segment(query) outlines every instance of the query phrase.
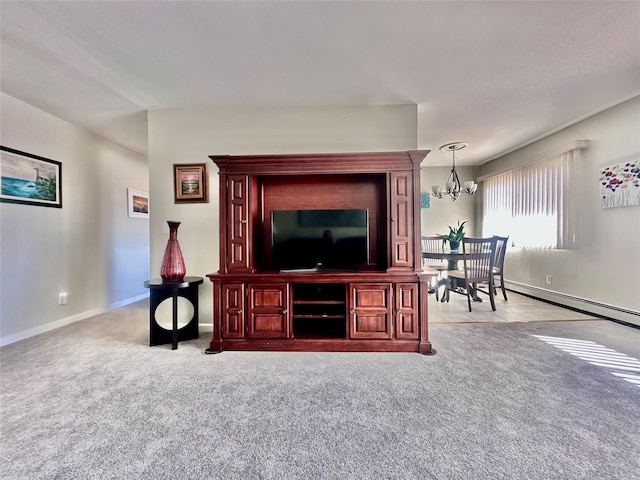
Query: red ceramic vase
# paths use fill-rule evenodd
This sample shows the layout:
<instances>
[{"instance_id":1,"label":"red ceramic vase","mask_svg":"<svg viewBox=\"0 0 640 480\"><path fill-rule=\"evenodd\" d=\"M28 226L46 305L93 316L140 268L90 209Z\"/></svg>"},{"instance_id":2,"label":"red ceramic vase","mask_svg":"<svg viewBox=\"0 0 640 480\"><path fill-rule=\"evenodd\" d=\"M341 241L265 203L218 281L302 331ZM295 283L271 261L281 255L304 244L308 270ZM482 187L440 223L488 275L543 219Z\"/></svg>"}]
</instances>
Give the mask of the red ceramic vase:
<instances>
[{"instance_id":1,"label":"red ceramic vase","mask_svg":"<svg viewBox=\"0 0 640 480\"><path fill-rule=\"evenodd\" d=\"M177 239L177 231L181 222L167 221L170 231L170 236L165 250L160 273L163 281L168 282L182 281L186 273L186 269L180 246Z\"/></svg>"}]
</instances>

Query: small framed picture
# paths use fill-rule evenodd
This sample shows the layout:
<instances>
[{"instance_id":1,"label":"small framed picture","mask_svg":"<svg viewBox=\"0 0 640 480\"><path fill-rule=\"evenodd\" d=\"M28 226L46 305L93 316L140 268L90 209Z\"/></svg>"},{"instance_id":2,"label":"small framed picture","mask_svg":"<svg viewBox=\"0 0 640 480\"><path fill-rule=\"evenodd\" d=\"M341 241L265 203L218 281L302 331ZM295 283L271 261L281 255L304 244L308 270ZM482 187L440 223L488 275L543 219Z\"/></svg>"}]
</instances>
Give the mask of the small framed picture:
<instances>
[{"instance_id":1,"label":"small framed picture","mask_svg":"<svg viewBox=\"0 0 640 480\"><path fill-rule=\"evenodd\" d=\"M0 201L11 203L62 208L62 201L61 197L62 191L62 163L57 161L17 150L8 147L0 146L1 195Z\"/></svg>"},{"instance_id":2,"label":"small framed picture","mask_svg":"<svg viewBox=\"0 0 640 480\"><path fill-rule=\"evenodd\" d=\"M135 218L149 218L149 193L129 188L127 189L128 195L128 216Z\"/></svg>"},{"instance_id":3,"label":"small framed picture","mask_svg":"<svg viewBox=\"0 0 640 480\"><path fill-rule=\"evenodd\" d=\"M175 203L208 203L208 181L207 164L202 163L200 164L174 164L174 191Z\"/></svg>"}]
</instances>

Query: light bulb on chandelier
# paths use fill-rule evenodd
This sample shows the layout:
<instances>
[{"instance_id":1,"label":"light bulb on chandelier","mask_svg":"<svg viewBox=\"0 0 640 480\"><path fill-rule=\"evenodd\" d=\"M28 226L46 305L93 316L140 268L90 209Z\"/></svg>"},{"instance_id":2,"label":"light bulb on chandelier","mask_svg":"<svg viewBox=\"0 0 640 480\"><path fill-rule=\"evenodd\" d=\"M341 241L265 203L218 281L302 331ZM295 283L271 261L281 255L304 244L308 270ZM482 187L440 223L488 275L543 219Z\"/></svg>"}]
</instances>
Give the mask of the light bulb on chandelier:
<instances>
[{"instance_id":1,"label":"light bulb on chandelier","mask_svg":"<svg viewBox=\"0 0 640 480\"><path fill-rule=\"evenodd\" d=\"M449 195L454 201L459 197L461 193L465 193L469 195L476 195L478 185L473 181L466 181L463 183L460 182L456 169L455 162L455 151L465 148L468 144L463 142L456 142L452 143L446 144L438 148L442 151L452 151L452 165L451 172L443 189L440 185L432 185L432 195L435 197L440 199L447 195Z\"/></svg>"}]
</instances>

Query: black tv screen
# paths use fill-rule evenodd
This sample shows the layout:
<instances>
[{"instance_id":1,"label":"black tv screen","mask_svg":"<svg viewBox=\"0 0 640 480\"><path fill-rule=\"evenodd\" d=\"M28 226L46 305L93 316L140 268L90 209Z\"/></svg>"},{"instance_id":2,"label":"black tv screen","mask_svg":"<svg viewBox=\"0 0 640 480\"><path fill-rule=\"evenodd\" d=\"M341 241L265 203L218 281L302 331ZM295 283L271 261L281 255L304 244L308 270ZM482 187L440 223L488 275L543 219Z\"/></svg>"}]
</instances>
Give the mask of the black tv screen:
<instances>
[{"instance_id":1,"label":"black tv screen","mask_svg":"<svg viewBox=\"0 0 640 480\"><path fill-rule=\"evenodd\" d=\"M271 233L272 261L275 267L281 270L310 269L339 269L352 270L362 268L369 263L368 213L366 209L335 209L331 210L279 210L271 212Z\"/></svg>"}]
</instances>

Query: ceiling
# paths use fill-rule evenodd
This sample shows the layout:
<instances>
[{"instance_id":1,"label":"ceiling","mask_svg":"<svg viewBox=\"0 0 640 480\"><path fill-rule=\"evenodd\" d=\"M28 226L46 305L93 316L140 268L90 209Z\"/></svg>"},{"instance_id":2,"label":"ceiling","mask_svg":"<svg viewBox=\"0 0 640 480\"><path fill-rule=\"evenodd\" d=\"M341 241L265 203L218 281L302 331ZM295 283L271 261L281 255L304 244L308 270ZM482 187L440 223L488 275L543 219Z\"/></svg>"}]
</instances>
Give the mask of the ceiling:
<instances>
[{"instance_id":1,"label":"ceiling","mask_svg":"<svg viewBox=\"0 0 640 480\"><path fill-rule=\"evenodd\" d=\"M254 2L232 1L70 1L0 1L1 64L1 90L7 94L146 155L147 147L146 110L163 108L382 105L413 104L418 106L418 148L434 150L428 158L429 165L450 164L450 154L437 151L440 145L456 141L469 142L469 147L455 155L459 165L480 164L640 94L640 2L636 1L498 1L374 1Z\"/></svg>"}]
</instances>

